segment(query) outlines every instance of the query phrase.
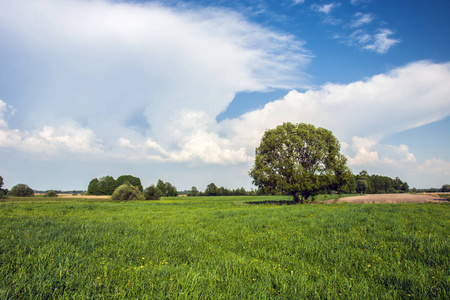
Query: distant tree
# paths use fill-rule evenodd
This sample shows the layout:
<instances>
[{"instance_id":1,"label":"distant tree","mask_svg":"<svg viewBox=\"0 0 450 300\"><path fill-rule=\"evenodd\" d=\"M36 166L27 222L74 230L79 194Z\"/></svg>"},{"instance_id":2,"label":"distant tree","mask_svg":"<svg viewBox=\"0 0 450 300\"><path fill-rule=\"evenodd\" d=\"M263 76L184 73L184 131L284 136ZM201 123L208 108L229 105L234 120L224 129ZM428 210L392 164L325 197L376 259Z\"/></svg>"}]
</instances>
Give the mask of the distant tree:
<instances>
[{"instance_id":1,"label":"distant tree","mask_svg":"<svg viewBox=\"0 0 450 300\"><path fill-rule=\"evenodd\" d=\"M193 186L190 191L187 195L190 196L197 196L199 195L199 191L198 191L197 187Z\"/></svg>"},{"instance_id":2,"label":"distant tree","mask_svg":"<svg viewBox=\"0 0 450 300\"><path fill-rule=\"evenodd\" d=\"M111 197L112 200L124 201L133 200L144 200L145 198L143 194L139 189L139 188L132 185L128 183L129 184L123 184L116 188Z\"/></svg>"},{"instance_id":3,"label":"distant tree","mask_svg":"<svg viewBox=\"0 0 450 300\"><path fill-rule=\"evenodd\" d=\"M143 187L141 183L141 180L137 177L135 177L131 175L122 175L118 177L116 181L116 185L119 186L124 184L127 182L136 187L142 192L143 191Z\"/></svg>"},{"instance_id":4,"label":"distant tree","mask_svg":"<svg viewBox=\"0 0 450 300\"><path fill-rule=\"evenodd\" d=\"M450 192L450 184L444 184L441 189L441 192Z\"/></svg>"},{"instance_id":5,"label":"distant tree","mask_svg":"<svg viewBox=\"0 0 450 300\"><path fill-rule=\"evenodd\" d=\"M204 193L207 196L215 196L219 195L219 190L215 184L214 183L210 183L207 187Z\"/></svg>"},{"instance_id":6,"label":"distant tree","mask_svg":"<svg viewBox=\"0 0 450 300\"><path fill-rule=\"evenodd\" d=\"M99 179L99 194L102 195L112 195L117 187L118 187L115 179L111 176L104 176Z\"/></svg>"},{"instance_id":7,"label":"distant tree","mask_svg":"<svg viewBox=\"0 0 450 300\"><path fill-rule=\"evenodd\" d=\"M88 194L91 195L100 195L99 182L100 181L96 178L95 178L91 180L88 186Z\"/></svg>"},{"instance_id":8,"label":"distant tree","mask_svg":"<svg viewBox=\"0 0 450 300\"><path fill-rule=\"evenodd\" d=\"M361 194L361 195L367 191L367 186L368 188L367 181L363 179L359 179L357 182L356 191L360 192Z\"/></svg>"},{"instance_id":9,"label":"distant tree","mask_svg":"<svg viewBox=\"0 0 450 300\"><path fill-rule=\"evenodd\" d=\"M7 194L7 190L3 189L2 188L4 184L3 178L4 177L0 176L0 199L5 198Z\"/></svg>"},{"instance_id":10,"label":"distant tree","mask_svg":"<svg viewBox=\"0 0 450 300\"><path fill-rule=\"evenodd\" d=\"M165 196L171 197L175 197L178 196L178 192L175 186L174 186L170 183L169 182L165 182L164 185L165 185L165 189L166 193Z\"/></svg>"},{"instance_id":11,"label":"distant tree","mask_svg":"<svg viewBox=\"0 0 450 300\"><path fill-rule=\"evenodd\" d=\"M406 193L409 192L409 184L408 186L407 182L403 182L402 186L401 187L401 191Z\"/></svg>"},{"instance_id":12,"label":"distant tree","mask_svg":"<svg viewBox=\"0 0 450 300\"><path fill-rule=\"evenodd\" d=\"M58 196L57 192L53 190L51 190L47 191L44 195L46 197L58 197Z\"/></svg>"},{"instance_id":13,"label":"distant tree","mask_svg":"<svg viewBox=\"0 0 450 300\"><path fill-rule=\"evenodd\" d=\"M356 192L356 187L357 183L355 175L351 174L347 183L338 189L339 194L340 193L344 193L351 194Z\"/></svg>"},{"instance_id":14,"label":"distant tree","mask_svg":"<svg viewBox=\"0 0 450 300\"><path fill-rule=\"evenodd\" d=\"M144 190L144 196L146 200L159 200L161 196L160 191L152 184Z\"/></svg>"},{"instance_id":15,"label":"distant tree","mask_svg":"<svg viewBox=\"0 0 450 300\"><path fill-rule=\"evenodd\" d=\"M304 203L308 198L332 187L336 188L345 184L350 173L346 163L346 158L340 152L340 143L329 130L304 123L299 124L285 123L273 129L267 130L262 137L260 145L256 149L255 163L249 174L253 179L253 183L267 192L275 191L292 195L296 203Z\"/></svg>"},{"instance_id":16,"label":"distant tree","mask_svg":"<svg viewBox=\"0 0 450 300\"><path fill-rule=\"evenodd\" d=\"M34 197L34 192L28 185L24 184L17 184L12 188L10 192L9 192L11 196L16 197Z\"/></svg>"},{"instance_id":17,"label":"distant tree","mask_svg":"<svg viewBox=\"0 0 450 300\"><path fill-rule=\"evenodd\" d=\"M161 196L165 196L167 194L166 187L165 183L160 178L157 183L156 187L158 191Z\"/></svg>"}]
</instances>

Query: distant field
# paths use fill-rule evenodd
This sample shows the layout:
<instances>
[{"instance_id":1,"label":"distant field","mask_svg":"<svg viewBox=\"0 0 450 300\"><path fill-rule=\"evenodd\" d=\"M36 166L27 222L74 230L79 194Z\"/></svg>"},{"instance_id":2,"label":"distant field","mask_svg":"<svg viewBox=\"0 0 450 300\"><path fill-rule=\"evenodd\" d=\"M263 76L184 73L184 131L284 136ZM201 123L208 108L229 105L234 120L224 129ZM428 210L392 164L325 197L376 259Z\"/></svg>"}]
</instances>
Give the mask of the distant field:
<instances>
[{"instance_id":1,"label":"distant field","mask_svg":"<svg viewBox=\"0 0 450 300\"><path fill-rule=\"evenodd\" d=\"M79 199L63 198L9 199L0 203L0 299L94 298L99 299L123 298L152 299L335 299L343 298L366 299L450 299L450 203L356 204L272 205L248 205L244 202L291 199L284 197L243 197L188 197L168 198L158 201L124 202L112 202L107 199Z\"/></svg>"}]
</instances>

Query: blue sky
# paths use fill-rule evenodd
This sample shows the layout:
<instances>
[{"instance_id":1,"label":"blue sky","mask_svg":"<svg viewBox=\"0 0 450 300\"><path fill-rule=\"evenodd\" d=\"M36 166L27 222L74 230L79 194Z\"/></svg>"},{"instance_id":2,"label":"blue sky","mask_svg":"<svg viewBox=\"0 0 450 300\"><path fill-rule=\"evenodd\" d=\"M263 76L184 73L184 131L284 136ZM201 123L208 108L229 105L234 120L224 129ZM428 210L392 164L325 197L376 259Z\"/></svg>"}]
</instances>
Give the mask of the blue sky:
<instances>
[{"instance_id":1,"label":"blue sky","mask_svg":"<svg viewBox=\"0 0 450 300\"><path fill-rule=\"evenodd\" d=\"M9 188L18 183L25 183L36 189L85 189L92 178L110 175L132 174L141 178L145 187L161 179L170 182L182 190L195 186L203 191L210 182L230 188L252 187L248 171L253 164L254 152L264 131L287 121L296 123L305 122L331 129L338 138L354 174L366 169L369 173L398 177L417 188L438 187L450 183L449 129L450 123L450 2L442 0L416 1L348 0L344 1L278 0L181 1L55 0L0 0L0 174Z\"/></svg>"}]
</instances>

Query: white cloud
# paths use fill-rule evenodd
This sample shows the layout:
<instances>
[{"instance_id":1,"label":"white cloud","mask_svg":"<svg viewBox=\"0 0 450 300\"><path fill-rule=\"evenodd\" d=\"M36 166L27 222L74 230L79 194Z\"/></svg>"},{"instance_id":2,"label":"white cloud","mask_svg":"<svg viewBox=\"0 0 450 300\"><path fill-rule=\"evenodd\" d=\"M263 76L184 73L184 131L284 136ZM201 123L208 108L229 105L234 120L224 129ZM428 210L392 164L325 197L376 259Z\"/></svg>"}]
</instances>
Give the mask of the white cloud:
<instances>
[{"instance_id":1,"label":"white cloud","mask_svg":"<svg viewBox=\"0 0 450 300\"><path fill-rule=\"evenodd\" d=\"M19 0L0 4L0 45L9 56L4 58L6 67L2 72L15 72L16 76L5 76L8 81L3 84L22 91L11 104L18 110L11 123L19 132L20 140L24 142L24 134L29 131L32 136L43 128L57 129L60 123L68 120L76 124L83 124L76 130L90 130L106 149L113 152L116 147L136 151L150 139L156 144L150 157L157 159L181 159L200 158L207 162L218 161L219 156L230 162L234 154L236 161L248 160L242 154L241 148L228 145L214 133L215 117L227 107L236 93L244 91L262 91L274 88L291 88L301 86L305 83L302 70L311 57L303 47L303 43L290 35L278 33L249 22L241 14L218 8L169 8L157 3L135 3L100 0L96 1L78 0ZM214 145L205 142L206 137L215 140ZM211 151L219 152L216 158L211 157ZM17 61L26 62L17 69ZM13 78L22 78L27 83L19 82ZM192 140L199 141L194 147Z\"/></svg>"},{"instance_id":2,"label":"white cloud","mask_svg":"<svg viewBox=\"0 0 450 300\"><path fill-rule=\"evenodd\" d=\"M400 42L400 40L398 39L392 38L393 32L389 29L383 28L385 29L380 29L379 28L378 33L374 34L370 42L366 44L367 43L360 43L363 47L364 49L377 52L377 53L382 54L388 52L391 47Z\"/></svg>"},{"instance_id":3,"label":"white cloud","mask_svg":"<svg viewBox=\"0 0 450 300\"><path fill-rule=\"evenodd\" d=\"M379 144L377 140L369 138L363 138L356 136L352 138L351 152L348 148L343 151L348 154L348 162L349 166L356 168L363 166L364 167L386 165L401 167L406 164L416 163L416 159L413 153L410 153L408 145L402 145L396 146Z\"/></svg>"},{"instance_id":4,"label":"white cloud","mask_svg":"<svg viewBox=\"0 0 450 300\"><path fill-rule=\"evenodd\" d=\"M13 130L6 127L0 128L0 148L13 148L25 153L33 154L37 154L38 157L51 158L69 157L73 154L79 154L82 159L86 154L95 155L102 154L103 150L101 144L96 140L94 132L90 129L82 128L69 124L55 128L50 126L46 126L40 130L27 131Z\"/></svg>"},{"instance_id":5,"label":"white cloud","mask_svg":"<svg viewBox=\"0 0 450 300\"><path fill-rule=\"evenodd\" d=\"M296 6L298 4L302 4L306 1L304 0L293 0L293 2Z\"/></svg>"},{"instance_id":6,"label":"white cloud","mask_svg":"<svg viewBox=\"0 0 450 300\"><path fill-rule=\"evenodd\" d=\"M443 160L441 159L434 158L427 160L419 166L419 170L425 174L430 175L444 175L449 176L450 174L450 163Z\"/></svg>"},{"instance_id":7,"label":"white cloud","mask_svg":"<svg viewBox=\"0 0 450 300\"><path fill-rule=\"evenodd\" d=\"M352 22L350 26L353 27L359 27L372 23L373 19L374 21L374 16L371 14L370 13L364 14L360 12L359 12L355 14L355 16L357 19Z\"/></svg>"},{"instance_id":8,"label":"white cloud","mask_svg":"<svg viewBox=\"0 0 450 300\"><path fill-rule=\"evenodd\" d=\"M340 3L338 3L332 2L332 3L320 5L314 4L312 7L315 11L323 13L327 15L331 13L331 11L340 6Z\"/></svg>"}]
</instances>

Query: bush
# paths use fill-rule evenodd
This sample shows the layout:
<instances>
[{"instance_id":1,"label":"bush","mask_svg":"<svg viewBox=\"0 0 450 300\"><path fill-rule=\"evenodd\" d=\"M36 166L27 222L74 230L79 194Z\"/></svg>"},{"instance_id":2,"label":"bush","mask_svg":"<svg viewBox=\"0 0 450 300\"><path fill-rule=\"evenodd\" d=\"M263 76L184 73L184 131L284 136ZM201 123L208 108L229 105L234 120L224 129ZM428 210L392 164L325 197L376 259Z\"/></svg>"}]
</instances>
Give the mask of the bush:
<instances>
[{"instance_id":1,"label":"bush","mask_svg":"<svg viewBox=\"0 0 450 300\"><path fill-rule=\"evenodd\" d=\"M25 184L17 184L10 190L9 194L14 197L34 197L34 192L30 187Z\"/></svg>"},{"instance_id":2,"label":"bush","mask_svg":"<svg viewBox=\"0 0 450 300\"><path fill-rule=\"evenodd\" d=\"M44 195L44 197L58 197L58 196L57 192L53 190L51 190L47 191Z\"/></svg>"},{"instance_id":3,"label":"bush","mask_svg":"<svg viewBox=\"0 0 450 300\"><path fill-rule=\"evenodd\" d=\"M143 194L139 190L139 189L131 185L127 184L123 184L115 189L115 190L111 197L112 200L145 200L145 198Z\"/></svg>"}]
</instances>

